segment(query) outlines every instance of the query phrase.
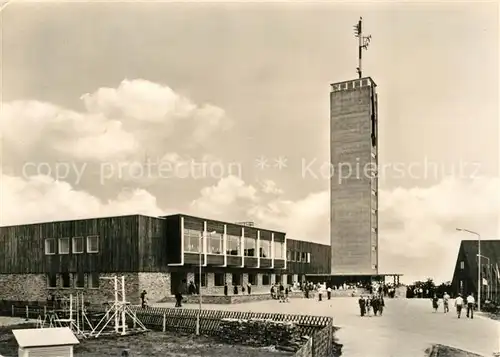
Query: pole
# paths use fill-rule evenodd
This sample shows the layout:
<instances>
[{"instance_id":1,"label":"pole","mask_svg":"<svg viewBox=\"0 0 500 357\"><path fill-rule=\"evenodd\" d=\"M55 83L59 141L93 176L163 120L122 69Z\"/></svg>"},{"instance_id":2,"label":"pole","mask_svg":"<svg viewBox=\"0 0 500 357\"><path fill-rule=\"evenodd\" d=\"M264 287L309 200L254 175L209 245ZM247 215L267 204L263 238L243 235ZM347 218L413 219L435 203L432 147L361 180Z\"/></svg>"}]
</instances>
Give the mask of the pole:
<instances>
[{"instance_id":1,"label":"pole","mask_svg":"<svg viewBox=\"0 0 500 357\"><path fill-rule=\"evenodd\" d=\"M118 278L115 274L114 279L114 283L115 301L114 305L115 311L115 332L118 333L119 327L119 323L118 306L119 299L118 298Z\"/></svg>"},{"instance_id":2,"label":"pole","mask_svg":"<svg viewBox=\"0 0 500 357\"><path fill-rule=\"evenodd\" d=\"M121 276L122 292L122 303L121 310L122 330L122 335L125 335L126 333L126 314L125 310L126 302L125 281L125 276Z\"/></svg>"},{"instance_id":3,"label":"pole","mask_svg":"<svg viewBox=\"0 0 500 357\"><path fill-rule=\"evenodd\" d=\"M362 17L360 17L358 24L358 29L359 33L358 40L358 47L359 45L358 52L358 73L360 80L362 77L362 52L363 46L362 27Z\"/></svg>"},{"instance_id":4,"label":"pole","mask_svg":"<svg viewBox=\"0 0 500 357\"><path fill-rule=\"evenodd\" d=\"M81 329L80 328L80 318L79 299L79 293L77 293L76 296L76 322L77 330Z\"/></svg>"},{"instance_id":5,"label":"pole","mask_svg":"<svg viewBox=\"0 0 500 357\"><path fill-rule=\"evenodd\" d=\"M203 240L203 234L202 232L200 233L199 252L198 272L199 276L198 282L199 296L199 307L196 322L196 330L195 332L198 337L200 334L200 322L202 306L202 289L201 285L202 279L201 275L202 273L202 262Z\"/></svg>"},{"instance_id":6,"label":"pole","mask_svg":"<svg viewBox=\"0 0 500 357\"><path fill-rule=\"evenodd\" d=\"M481 239L480 235L476 233L478 238L478 284L478 312L482 311L481 310L481 287L482 283L481 278Z\"/></svg>"}]
</instances>

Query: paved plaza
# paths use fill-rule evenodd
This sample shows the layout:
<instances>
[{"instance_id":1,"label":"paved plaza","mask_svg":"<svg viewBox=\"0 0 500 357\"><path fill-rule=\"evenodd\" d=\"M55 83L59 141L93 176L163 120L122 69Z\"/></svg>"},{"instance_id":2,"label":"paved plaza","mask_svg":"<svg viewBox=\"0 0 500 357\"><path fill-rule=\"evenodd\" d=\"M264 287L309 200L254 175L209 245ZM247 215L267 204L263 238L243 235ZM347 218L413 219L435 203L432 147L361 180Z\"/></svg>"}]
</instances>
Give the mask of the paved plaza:
<instances>
[{"instance_id":1,"label":"paved plaza","mask_svg":"<svg viewBox=\"0 0 500 357\"><path fill-rule=\"evenodd\" d=\"M424 355L425 349L436 343L448 345L487 356L492 356L493 352L499 352L500 330L500 323L478 315L473 320L462 317L459 321L453 311L445 315L442 311L436 313L432 311L430 299L386 299L386 306L383 316L371 317L360 317L357 304L357 298L337 298L320 302L312 299L293 299L288 303L280 303L276 301L265 301L249 303L228 305L203 305L204 309L302 314L333 316L335 325L341 328L337 333L340 343L344 344L342 355L346 357L411 357ZM172 304L160 304L156 306L172 307ZM198 305L186 305L186 308L198 308Z\"/></svg>"}]
</instances>

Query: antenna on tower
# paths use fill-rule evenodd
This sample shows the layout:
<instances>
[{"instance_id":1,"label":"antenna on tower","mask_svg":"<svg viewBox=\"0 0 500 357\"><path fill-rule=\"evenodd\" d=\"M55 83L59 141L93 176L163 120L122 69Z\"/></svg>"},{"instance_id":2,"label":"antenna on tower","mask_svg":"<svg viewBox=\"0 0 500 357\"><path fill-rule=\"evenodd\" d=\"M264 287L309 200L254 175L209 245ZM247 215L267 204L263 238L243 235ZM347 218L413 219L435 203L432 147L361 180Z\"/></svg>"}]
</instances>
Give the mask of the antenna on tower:
<instances>
[{"instance_id":1,"label":"antenna on tower","mask_svg":"<svg viewBox=\"0 0 500 357\"><path fill-rule=\"evenodd\" d=\"M355 37L357 37L359 41L358 48L358 64L357 71L359 78L362 78L362 49L367 50L371 40L372 35L364 36L363 37L362 28L362 18L361 16L357 24L353 26L354 28Z\"/></svg>"}]
</instances>

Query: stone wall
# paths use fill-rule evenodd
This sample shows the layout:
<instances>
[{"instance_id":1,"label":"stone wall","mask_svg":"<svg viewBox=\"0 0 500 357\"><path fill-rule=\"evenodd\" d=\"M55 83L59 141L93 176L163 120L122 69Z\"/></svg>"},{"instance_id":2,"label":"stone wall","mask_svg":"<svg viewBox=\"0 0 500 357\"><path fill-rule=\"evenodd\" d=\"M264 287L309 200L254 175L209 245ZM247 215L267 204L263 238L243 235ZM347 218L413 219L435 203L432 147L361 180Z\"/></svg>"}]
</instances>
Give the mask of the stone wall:
<instances>
[{"instance_id":1,"label":"stone wall","mask_svg":"<svg viewBox=\"0 0 500 357\"><path fill-rule=\"evenodd\" d=\"M47 291L47 279L45 274L0 274L0 299L3 300L30 301L37 301L46 300L48 296Z\"/></svg>"},{"instance_id":2,"label":"stone wall","mask_svg":"<svg viewBox=\"0 0 500 357\"><path fill-rule=\"evenodd\" d=\"M166 296L171 295L171 277L170 273L138 273L139 294L145 289L147 293L147 299L150 303L157 302L161 300ZM194 273L193 278L194 280Z\"/></svg>"}]
</instances>

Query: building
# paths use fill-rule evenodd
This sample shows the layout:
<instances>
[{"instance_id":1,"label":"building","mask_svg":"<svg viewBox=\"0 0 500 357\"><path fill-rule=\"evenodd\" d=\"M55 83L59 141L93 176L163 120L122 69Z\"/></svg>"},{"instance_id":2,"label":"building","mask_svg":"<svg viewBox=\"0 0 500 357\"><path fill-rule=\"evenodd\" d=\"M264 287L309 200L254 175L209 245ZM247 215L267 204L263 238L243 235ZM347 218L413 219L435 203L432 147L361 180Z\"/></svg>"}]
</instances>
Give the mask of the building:
<instances>
[{"instance_id":1,"label":"building","mask_svg":"<svg viewBox=\"0 0 500 357\"><path fill-rule=\"evenodd\" d=\"M146 290L150 301L156 302L172 294L182 280L198 282L200 261L202 269L202 293L215 295L223 293L224 285L246 285L250 283L254 292L269 291L270 284L281 281L287 283L303 280L308 272L329 273L329 246L288 239L285 233L246 225L219 221L180 214L161 217L134 215L41 223L4 227L0 227L0 300L46 300L50 295L59 296L83 292L86 300L100 303L114 299L112 282L103 278L119 275L125 275L127 300L139 302L140 291Z\"/></svg>"},{"instance_id":2,"label":"building","mask_svg":"<svg viewBox=\"0 0 500 357\"><path fill-rule=\"evenodd\" d=\"M378 183L376 172L378 162L377 109L377 100L376 85L371 77L331 84L330 103L330 120L331 126L330 144L332 172L331 183L331 275L353 275L378 276Z\"/></svg>"},{"instance_id":3,"label":"building","mask_svg":"<svg viewBox=\"0 0 500 357\"><path fill-rule=\"evenodd\" d=\"M453 294L463 293L462 294L474 293L477 297L478 287L478 240L463 240L460 245L452 281L452 290ZM498 299L498 294L500 290L499 284L500 272L500 240L481 240L481 265L482 269L480 279L483 284L481 288L481 293L482 299Z\"/></svg>"}]
</instances>

